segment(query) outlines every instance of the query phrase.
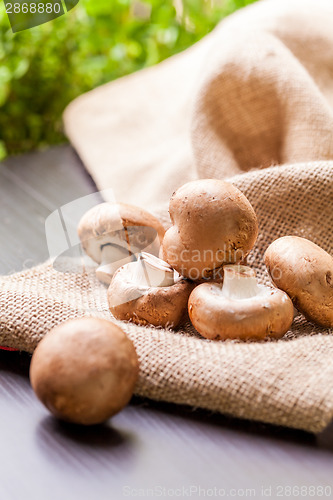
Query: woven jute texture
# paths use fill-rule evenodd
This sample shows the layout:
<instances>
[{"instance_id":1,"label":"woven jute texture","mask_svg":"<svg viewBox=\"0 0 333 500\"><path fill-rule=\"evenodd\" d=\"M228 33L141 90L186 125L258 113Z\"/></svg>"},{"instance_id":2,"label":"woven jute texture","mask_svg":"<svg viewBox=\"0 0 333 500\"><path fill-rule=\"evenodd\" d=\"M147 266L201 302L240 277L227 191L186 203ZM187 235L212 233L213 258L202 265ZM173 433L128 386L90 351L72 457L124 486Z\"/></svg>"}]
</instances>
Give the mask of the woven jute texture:
<instances>
[{"instance_id":1,"label":"woven jute texture","mask_svg":"<svg viewBox=\"0 0 333 500\"><path fill-rule=\"evenodd\" d=\"M308 238L333 253L333 158L333 2L329 0L265 0L238 12L224 21L208 36L192 48L156 66L98 88L71 103L64 115L65 128L69 137L100 189L112 188L116 200L139 205L158 213L168 225L167 202L173 190L192 178L227 178L244 192L257 212L260 229L258 240L248 259L249 265L256 267L259 281L269 284L263 263L263 254L268 245L279 236L296 235ZM135 393L154 399L185 404L246 418L318 432L328 425L333 415L333 332L316 327L298 315L291 329L282 340L266 342L216 342L202 339L189 324L178 331L139 327L128 323L120 323L134 343L140 359L140 375ZM27 272L2 278L0 290L0 343L31 352L50 328L72 317L94 316L112 319L107 307L105 287L96 281L93 268L75 268L74 263L68 263L72 272L61 273L47 263Z\"/></svg>"},{"instance_id":2,"label":"woven jute texture","mask_svg":"<svg viewBox=\"0 0 333 500\"><path fill-rule=\"evenodd\" d=\"M263 0L239 11L222 21L213 32L189 49L153 67L102 86L80 97L69 105L64 116L65 128L70 139L100 189L112 188L120 201L151 207L161 202L167 203L173 191L183 183L199 176L224 178L245 172L250 169L297 162L333 159L333 0Z\"/></svg>"},{"instance_id":3,"label":"woven jute texture","mask_svg":"<svg viewBox=\"0 0 333 500\"><path fill-rule=\"evenodd\" d=\"M192 405L251 419L304 429L315 432L322 430L330 421L333 415L333 331L318 329L298 316L289 332L279 341L242 343L233 341L217 342L202 339L189 324L180 331L141 327L118 321L134 343L140 360L140 375L135 393L152 399ZM333 162L321 162L269 168L258 172L251 172L232 178L232 182L243 191L252 203L258 215L261 234L248 262L257 269L260 282L269 284L262 260L264 250L272 240L286 233L310 238L328 251L332 251L333 197ZM56 272L50 262L27 272L3 278L1 283L0 302L0 343L31 352L50 328L70 318L86 316L93 316L112 319L108 310L105 287L96 280L93 268L76 268L72 263L72 272Z\"/></svg>"}]
</instances>

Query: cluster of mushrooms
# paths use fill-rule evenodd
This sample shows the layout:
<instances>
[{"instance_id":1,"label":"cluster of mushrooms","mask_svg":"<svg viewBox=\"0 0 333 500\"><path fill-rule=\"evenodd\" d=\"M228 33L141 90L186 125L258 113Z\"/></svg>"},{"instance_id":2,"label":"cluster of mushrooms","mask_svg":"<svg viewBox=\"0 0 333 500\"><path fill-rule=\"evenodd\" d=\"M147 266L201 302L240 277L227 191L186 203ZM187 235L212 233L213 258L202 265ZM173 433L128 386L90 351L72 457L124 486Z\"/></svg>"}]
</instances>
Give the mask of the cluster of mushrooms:
<instances>
[{"instance_id":1,"label":"cluster of mushrooms","mask_svg":"<svg viewBox=\"0 0 333 500\"><path fill-rule=\"evenodd\" d=\"M258 233L258 226L255 212L246 197L233 185L219 180L207 179L187 183L175 192L171 198L169 210L172 225L166 232L158 219L144 210L130 205L102 203L86 213L79 223L78 231L84 251L99 265L96 270L97 278L108 286L108 301L111 312L116 319L147 325L175 328L188 318L201 336L212 340L281 338L291 326L294 316L294 307L310 321L325 327L333 327L333 258L321 248L307 239L294 236L284 236L274 241L267 249L264 256L266 267L275 287L269 287L258 284L255 270L246 265L246 257L254 246ZM83 318L66 322L50 331L36 348L31 362L30 375L32 386L39 398L52 413L61 419L85 425L101 423L122 409L132 396L139 373L139 361L133 344L120 327L110 321L93 318Z\"/></svg>"},{"instance_id":2,"label":"cluster of mushrooms","mask_svg":"<svg viewBox=\"0 0 333 500\"><path fill-rule=\"evenodd\" d=\"M172 226L165 232L159 220L144 210L128 205L103 203L88 211L80 221L78 231L84 251L99 264L96 272L99 279L108 285L108 299L110 310L114 318L139 324L175 328L189 316L194 328L205 338L218 340L280 338L289 330L294 317L294 307L312 321L327 328L333 326L333 258L317 245L303 238L292 236L285 236L273 242L265 252L264 260L275 288L262 286L257 283L255 270L246 265L246 257L254 246L258 233L257 217L250 203L240 190L229 183L214 179L205 179L186 183L171 196L169 210Z\"/></svg>"}]
</instances>

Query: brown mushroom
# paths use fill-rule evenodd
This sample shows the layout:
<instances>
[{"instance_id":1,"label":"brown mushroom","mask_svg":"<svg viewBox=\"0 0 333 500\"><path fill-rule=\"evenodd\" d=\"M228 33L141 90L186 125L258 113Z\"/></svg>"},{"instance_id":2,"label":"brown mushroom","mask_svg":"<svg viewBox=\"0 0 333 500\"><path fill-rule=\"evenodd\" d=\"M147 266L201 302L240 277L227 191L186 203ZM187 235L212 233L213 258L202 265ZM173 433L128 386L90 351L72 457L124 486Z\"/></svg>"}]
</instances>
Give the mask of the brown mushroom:
<instances>
[{"instance_id":1,"label":"brown mushroom","mask_svg":"<svg viewBox=\"0 0 333 500\"><path fill-rule=\"evenodd\" d=\"M165 232L163 227L159 220L149 213L141 208L125 204L102 203L94 207L85 214L80 221L78 228L78 233L84 250L99 266L96 271L98 279L108 286L115 271L124 264L136 260L136 254L145 249L150 252L157 255Z\"/></svg>"},{"instance_id":2,"label":"brown mushroom","mask_svg":"<svg viewBox=\"0 0 333 500\"><path fill-rule=\"evenodd\" d=\"M238 189L229 183L214 179L204 179L190 182L184 185L175 192L171 198L169 209L171 219L173 226L166 232L162 246L162 257L183 276L195 280L202 278L215 276L223 264L242 262L250 251L255 243L258 231L257 219L254 211L249 201Z\"/></svg>"},{"instance_id":3,"label":"brown mushroom","mask_svg":"<svg viewBox=\"0 0 333 500\"><path fill-rule=\"evenodd\" d=\"M133 322L140 325L150 324L156 326L175 327L180 323L187 311L187 304L188 298L194 286L192 282L182 278L166 263L158 258L143 252L137 261L121 267L114 275L108 291L108 300L111 313L118 319Z\"/></svg>"},{"instance_id":4,"label":"brown mushroom","mask_svg":"<svg viewBox=\"0 0 333 500\"><path fill-rule=\"evenodd\" d=\"M324 327L333 328L333 257L320 247L307 239L295 236L285 236L274 241L267 249L264 257L266 266L274 284L289 295L297 309L310 321Z\"/></svg>"},{"instance_id":5,"label":"brown mushroom","mask_svg":"<svg viewBox=\"0 0 333 500\"><path fill-rule=\"evenodd\" d=\"M86 425L101 423L117 413L128 403L132 395L138 375L138 360L135 349L131 341L120 328L110 321L92 318L85 318L68 321L52 329L38 345L32 357L30 369L30 378L33 389L40 400L56 417L71 422Z\"/></svg>"},{"instance_id":6,"label":"brown mushroom","mask_svg":"<svg viewBox=\"0 0 333 500\"><path fill-rule=\"evenodd\" d=\"M214 340L237 339L246 340L251 339L280 338L287 332L293 321L293 304L287 295L280 290L258 285L254 270L246 266L238 265L226 265L224 269L224 277L223 284L206 282L196 287L191 294L189 300L189 314L192 324L203 337Z\"/></svg>"}]
</instances>

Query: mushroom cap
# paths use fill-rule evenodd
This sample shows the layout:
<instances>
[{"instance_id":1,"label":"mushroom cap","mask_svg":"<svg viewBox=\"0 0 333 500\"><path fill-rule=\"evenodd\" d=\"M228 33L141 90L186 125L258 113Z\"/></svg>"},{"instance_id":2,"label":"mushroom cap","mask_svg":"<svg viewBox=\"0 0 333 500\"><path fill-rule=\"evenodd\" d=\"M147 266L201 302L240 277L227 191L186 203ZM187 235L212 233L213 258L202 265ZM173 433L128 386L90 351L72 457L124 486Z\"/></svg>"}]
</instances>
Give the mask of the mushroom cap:
<instances>
[{"instance_id":1,"label":"mushroom cap","mask_svg":"<svg viewBox=\"0 0 333 500\"><path fill-rule=\"evenodd\" d=\"M231 184L217 179L204 179L190 182L179 188L171 197L169 209L171 220L173 225L165 234L162 253L164 259L183 276L194 280L211 276L214 269L218 269L225 263L234 263L243 261L252 248L257 238L258 228L256 215L249 201L238 189Z\"/></svg>"},{"instance_id":2,"label":"mushroom cap","mask_svg":"<svg viewBox=\"0 0 333 500\"><path fill-rule=\"evenodd\" d=\"M165 232L164 228L158 219L142 208L122 203L115 204L107 203L102 203L94 207L84 214L79 223L78 230L78 234L85 252L96 262L100 264L102 260L102 246L110 244L117 245L126 248L128 252L133 254L148 247L158 238L161 244Z\"/></svg>"},{"instance_id":3,"label":"mushroom cap","mask_svg":"<svg viewBox=\"0 0 333 500\"><path fill-rule=\"evenodd\" d=\"M130 263L118 269L114 275L108 290L108 300L111 313L119 320L130 321L139 325L149 325L167 327L177 327L187 313L187 306L188 298L195 285L190 281L181 278L172 285L168 286L150 287L141 286L132 282L129 278L130 274L128 269L136 263Z\"/></svg>"},{"instance_id":4,"label":"mushroom cap","mask_svg":"<svg viewBox=\"0 0 333 500\"><path fill-rule=\"evenodd\" d=\"M285 291L291 298L295 306L308 320L324 327L333 328L333 257L320 247L307 239L295 236L285 236L274 241L267 249L264 256L265 264L273 282L277 287Z\"/></svg>"},{"instance_id":5,"label":"mushroom cap","mask_svg":"<svg viewBox=\"0 0 333 500\"><path fill-rule=\"evenodd\" d=\"M239 339L241 340L273 338L281 338L289 329L293 320L293 305L288 296L280 290L260 287L261 293L254 297L242 299L232 299L221 296L222 285L217 283L203 283L195 288L191 294L188 302L190 320L195 328L203 337L213 340Z\"/></svg>"},{"instance_id":6,"label":"mushroom cap","mask_svg":"<svg viewBox=\"0 0 333 500\"><path fill-rule=\"evenodd\" d=\"M68 321L52 329L38 345L32 357L30 369L30 378L32 386L36 394L43 404L58 418L75 423L87 425L96 424L103 422L121 410L130 401L138 375L138 360L135 349L131 341L120 328L110 321L92 318L83 318Z\"/></svg>"}]
</instances>

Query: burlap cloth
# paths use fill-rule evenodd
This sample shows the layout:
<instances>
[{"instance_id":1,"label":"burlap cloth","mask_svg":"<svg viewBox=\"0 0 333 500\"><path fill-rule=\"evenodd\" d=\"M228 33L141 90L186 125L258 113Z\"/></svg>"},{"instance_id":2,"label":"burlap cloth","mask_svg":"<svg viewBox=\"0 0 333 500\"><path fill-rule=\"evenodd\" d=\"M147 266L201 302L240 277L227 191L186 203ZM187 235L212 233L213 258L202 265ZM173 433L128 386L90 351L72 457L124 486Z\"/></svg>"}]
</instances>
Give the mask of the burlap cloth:
<instances>
[{"instance_id":1,"label":"burlap cloth","mask_svg":"<svg viewBox=\"0 0 333 500\"><path fill-rule=\"evenodd\" d=\"M166 203L173 189L190 179L200 177L229 178L251 201L259 217L260 233L256 245L249 257L249 264L257 268L260 282L269 283L262 260L264 249L277 237L288 234L307 237L329 252L333 252L333 161L333 82L333 4L332 0L295 1L267 0L240 11L221 23L214 32L189 50L157 66L101 87L74 101L65 112L65 124L68 135L100 189L112 187L118 200L138 204L159 213L167 225ZM317 328L298 315L291 329L282 340L267 342L216 342L203 339L188 325L179 331L140 327L126 323L120 323L135 344L142 365L135 393L154 399L202 407L240 417L318 432L326 427L333 415L333 331ZM51 327L67 319L86 315L111 318L106 302L106 288L96 281L93 266L62 273L55 270L50 262L23 273L2 278L0 296L0 343L32 352L39 341Z\"/></svg>"}]
</instances>

